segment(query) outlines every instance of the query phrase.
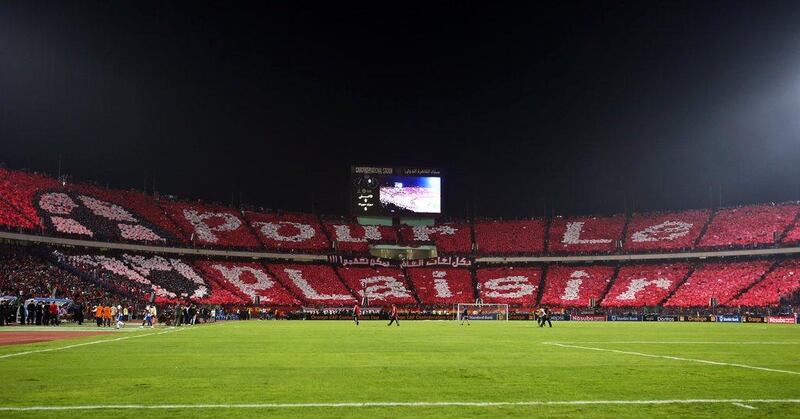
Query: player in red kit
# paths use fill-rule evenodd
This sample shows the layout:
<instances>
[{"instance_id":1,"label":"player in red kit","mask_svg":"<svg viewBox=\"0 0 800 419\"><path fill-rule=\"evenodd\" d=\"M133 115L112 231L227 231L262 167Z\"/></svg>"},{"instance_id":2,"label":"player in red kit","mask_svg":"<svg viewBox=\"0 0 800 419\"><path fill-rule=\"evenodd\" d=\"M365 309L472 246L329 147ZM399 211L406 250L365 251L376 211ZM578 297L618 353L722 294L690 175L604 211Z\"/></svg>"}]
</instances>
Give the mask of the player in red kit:
<instances>
[{"instance_id":1,"label":"player in red kit","mask_svg":"<svg viewBox=\"0 0 800 419\"><path fill-rule=\"evenodd\" d=\"M359 317L361 313L361 309L358 303L356 303L353 308L353 320L358 327L359 324Z\"/></svg>"},{"instance_id":2,"label":"player in red kit","mask_svg":"<svg viewBox=\"0 0 800 419\"><path fill-rule=\"evenodd\" d=\"M390 321L388 325L386 326L392 326L390 325L394 322L398 326L399 326L399 322L398 313L397 307L393 304L391 310L390 317Z\"/></svg>"}]
</instances>

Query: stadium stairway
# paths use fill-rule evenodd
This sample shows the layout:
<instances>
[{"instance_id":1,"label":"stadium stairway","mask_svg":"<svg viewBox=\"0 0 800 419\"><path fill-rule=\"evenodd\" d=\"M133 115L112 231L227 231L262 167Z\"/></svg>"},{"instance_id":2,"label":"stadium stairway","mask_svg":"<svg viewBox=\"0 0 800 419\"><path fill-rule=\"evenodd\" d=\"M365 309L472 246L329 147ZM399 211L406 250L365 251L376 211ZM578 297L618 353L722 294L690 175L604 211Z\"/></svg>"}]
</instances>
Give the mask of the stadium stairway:
<instances>
[{"instance_id":1,"label":"stadium stairway","mask_svg":"<svg viewBox=\"0 0 800 419\"><path fill-rule=\"evenodd\" d=\"M742 289L735 294L731 297L730 301L734 301L754 287L760 283L774 271L780 265L782 261L779 259L773 262L770 266L758 279L748 286Z\"/></svg>"}]
</instances>

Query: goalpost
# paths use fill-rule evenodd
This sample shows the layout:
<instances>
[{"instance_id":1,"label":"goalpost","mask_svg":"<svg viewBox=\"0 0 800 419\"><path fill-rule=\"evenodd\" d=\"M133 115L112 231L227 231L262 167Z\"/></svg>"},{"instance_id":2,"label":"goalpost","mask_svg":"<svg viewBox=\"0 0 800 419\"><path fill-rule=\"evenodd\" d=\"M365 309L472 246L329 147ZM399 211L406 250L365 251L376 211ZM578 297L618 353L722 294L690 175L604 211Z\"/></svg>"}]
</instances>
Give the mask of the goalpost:
<instances>
[{"instance_id":1,"label":"goalpost","mask_svg":"<svg viewBox=\"0 0 800 419\"><path fill-rule=\"evenodd\" d=\"M467 309L471 321L472 320L503 320L507 321L509 317L509 304L484 304L462 303L458 303L456 309L456 320L461 321L464 309Z\"/></svg>"}]
</instances>

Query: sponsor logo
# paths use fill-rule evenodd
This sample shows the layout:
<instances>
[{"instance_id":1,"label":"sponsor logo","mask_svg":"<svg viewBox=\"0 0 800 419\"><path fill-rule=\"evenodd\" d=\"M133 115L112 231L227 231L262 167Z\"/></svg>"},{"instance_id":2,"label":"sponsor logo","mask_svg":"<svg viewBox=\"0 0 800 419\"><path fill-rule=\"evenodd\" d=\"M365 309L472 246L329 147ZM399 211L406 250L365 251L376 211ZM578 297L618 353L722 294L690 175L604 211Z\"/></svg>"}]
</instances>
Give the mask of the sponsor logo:
<instances>
[{"instance_id":1,"label":"sponsor logo","mask_svg":"<svg viewBox=\"0 0 800 419\"><path fill-rule=\"evenodd\" d=\"M642 321L642 317L637 315L623 316L619 316L611 315L613 316L609 316L608 320L611 321Z\"/></svg>"},{"instance_id":2,"label":"sponsor logo","mask_svg":"<svg viewBox=\"0 0 800 419\"><path fill-rule=\"evenodd\" d=\"M498 315L496 314L470 314L469 317L472 320L496 320L498 319Z\"/></svg>"},{"instance_id":3,"label":"sponsor logo","mask_svg":"<svg viewBox=\"0 0 800 419\"><path fill-rule=\"evenodd\" d=\"M691 322L707 322L711 321L712 318L708 316L684 316L682 321Z\"/></svg>"},{"instance_id":4,"label":"sponsor logo","mask_svg":"<svg viewBox=\"0 0 800 419\"><path fill-rule=\"evenodd\" d=\"M797 321L795 316L768 316L767 319L767 323L790 324L795 324Z\"/></svg>"},{"instance_id":5,"label":"sponsor logo","mask_svg":"<svg viewBox=\"0 0 800 419\"><path fill-rule=\"evenodd\" d=\"M659 316L657 317L657 321L662 322L673 322L678 321L678 317L676 316L671 316L668 315L664 316Z\"/></svg>"},{"instance_id":6,"label":"sponsor logo","mask_svg":"<svg viewBox=\"0 0 800 419\"><path fill-rule=\"evenodd\" d=\"M573 315L569 318L573 321L606 321L606 316L600 315Z\"/></svg>"},{"instance_id":7,"label":"sponsor logo","mask_svg":"<svg viewBox=\"0 0 800 419\"><path fill-rule=\"evenodd\" d=\"M658 320L660 316L651 314L647 315L644 315L642 319L644 321L658 321Z\"/></svg>"},{"instance_id":8,"label":"sponsor logo","mask_svg":"<svg viewBox=\"0 0 800 419\"><path fill-rule=\"evenodd\" d=\"M737 315L719 315L717 316L716 317L716 321L719 322L735 322L737 323L742 321L741 316Z\"/></svg>"},{"instance_id":9,"label":"sponsor logo","mask_svg":"<svg viewBox=\"0 0 800 419\"><path fill-rule=\"evenodd\" d=\"M762 323L766 322L766 318L759 316L748 316L744 317L744 322L749 323Z\"/></svg>"}]
</instances>

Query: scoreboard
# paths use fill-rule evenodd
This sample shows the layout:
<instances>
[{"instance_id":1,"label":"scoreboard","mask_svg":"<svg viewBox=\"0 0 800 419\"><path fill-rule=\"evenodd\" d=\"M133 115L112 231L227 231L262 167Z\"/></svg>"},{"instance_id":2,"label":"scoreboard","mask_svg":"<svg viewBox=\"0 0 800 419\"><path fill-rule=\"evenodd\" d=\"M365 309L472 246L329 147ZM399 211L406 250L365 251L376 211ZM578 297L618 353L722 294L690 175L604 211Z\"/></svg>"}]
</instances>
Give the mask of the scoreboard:
<instances>
[{"instance_id":1,"label":"scoreboard","mask_svg":"<svg viewBox=\"0 0 800 419\"><path fill-rule=\"evenodd\" d=\"M442 180L441 170L428 168L353 166L351 170L351 189L350 193L351 213L355 215L398 216L421 215L428 216L441 214L442 210L441 194Z\"/></svg>"}]
</instances>

